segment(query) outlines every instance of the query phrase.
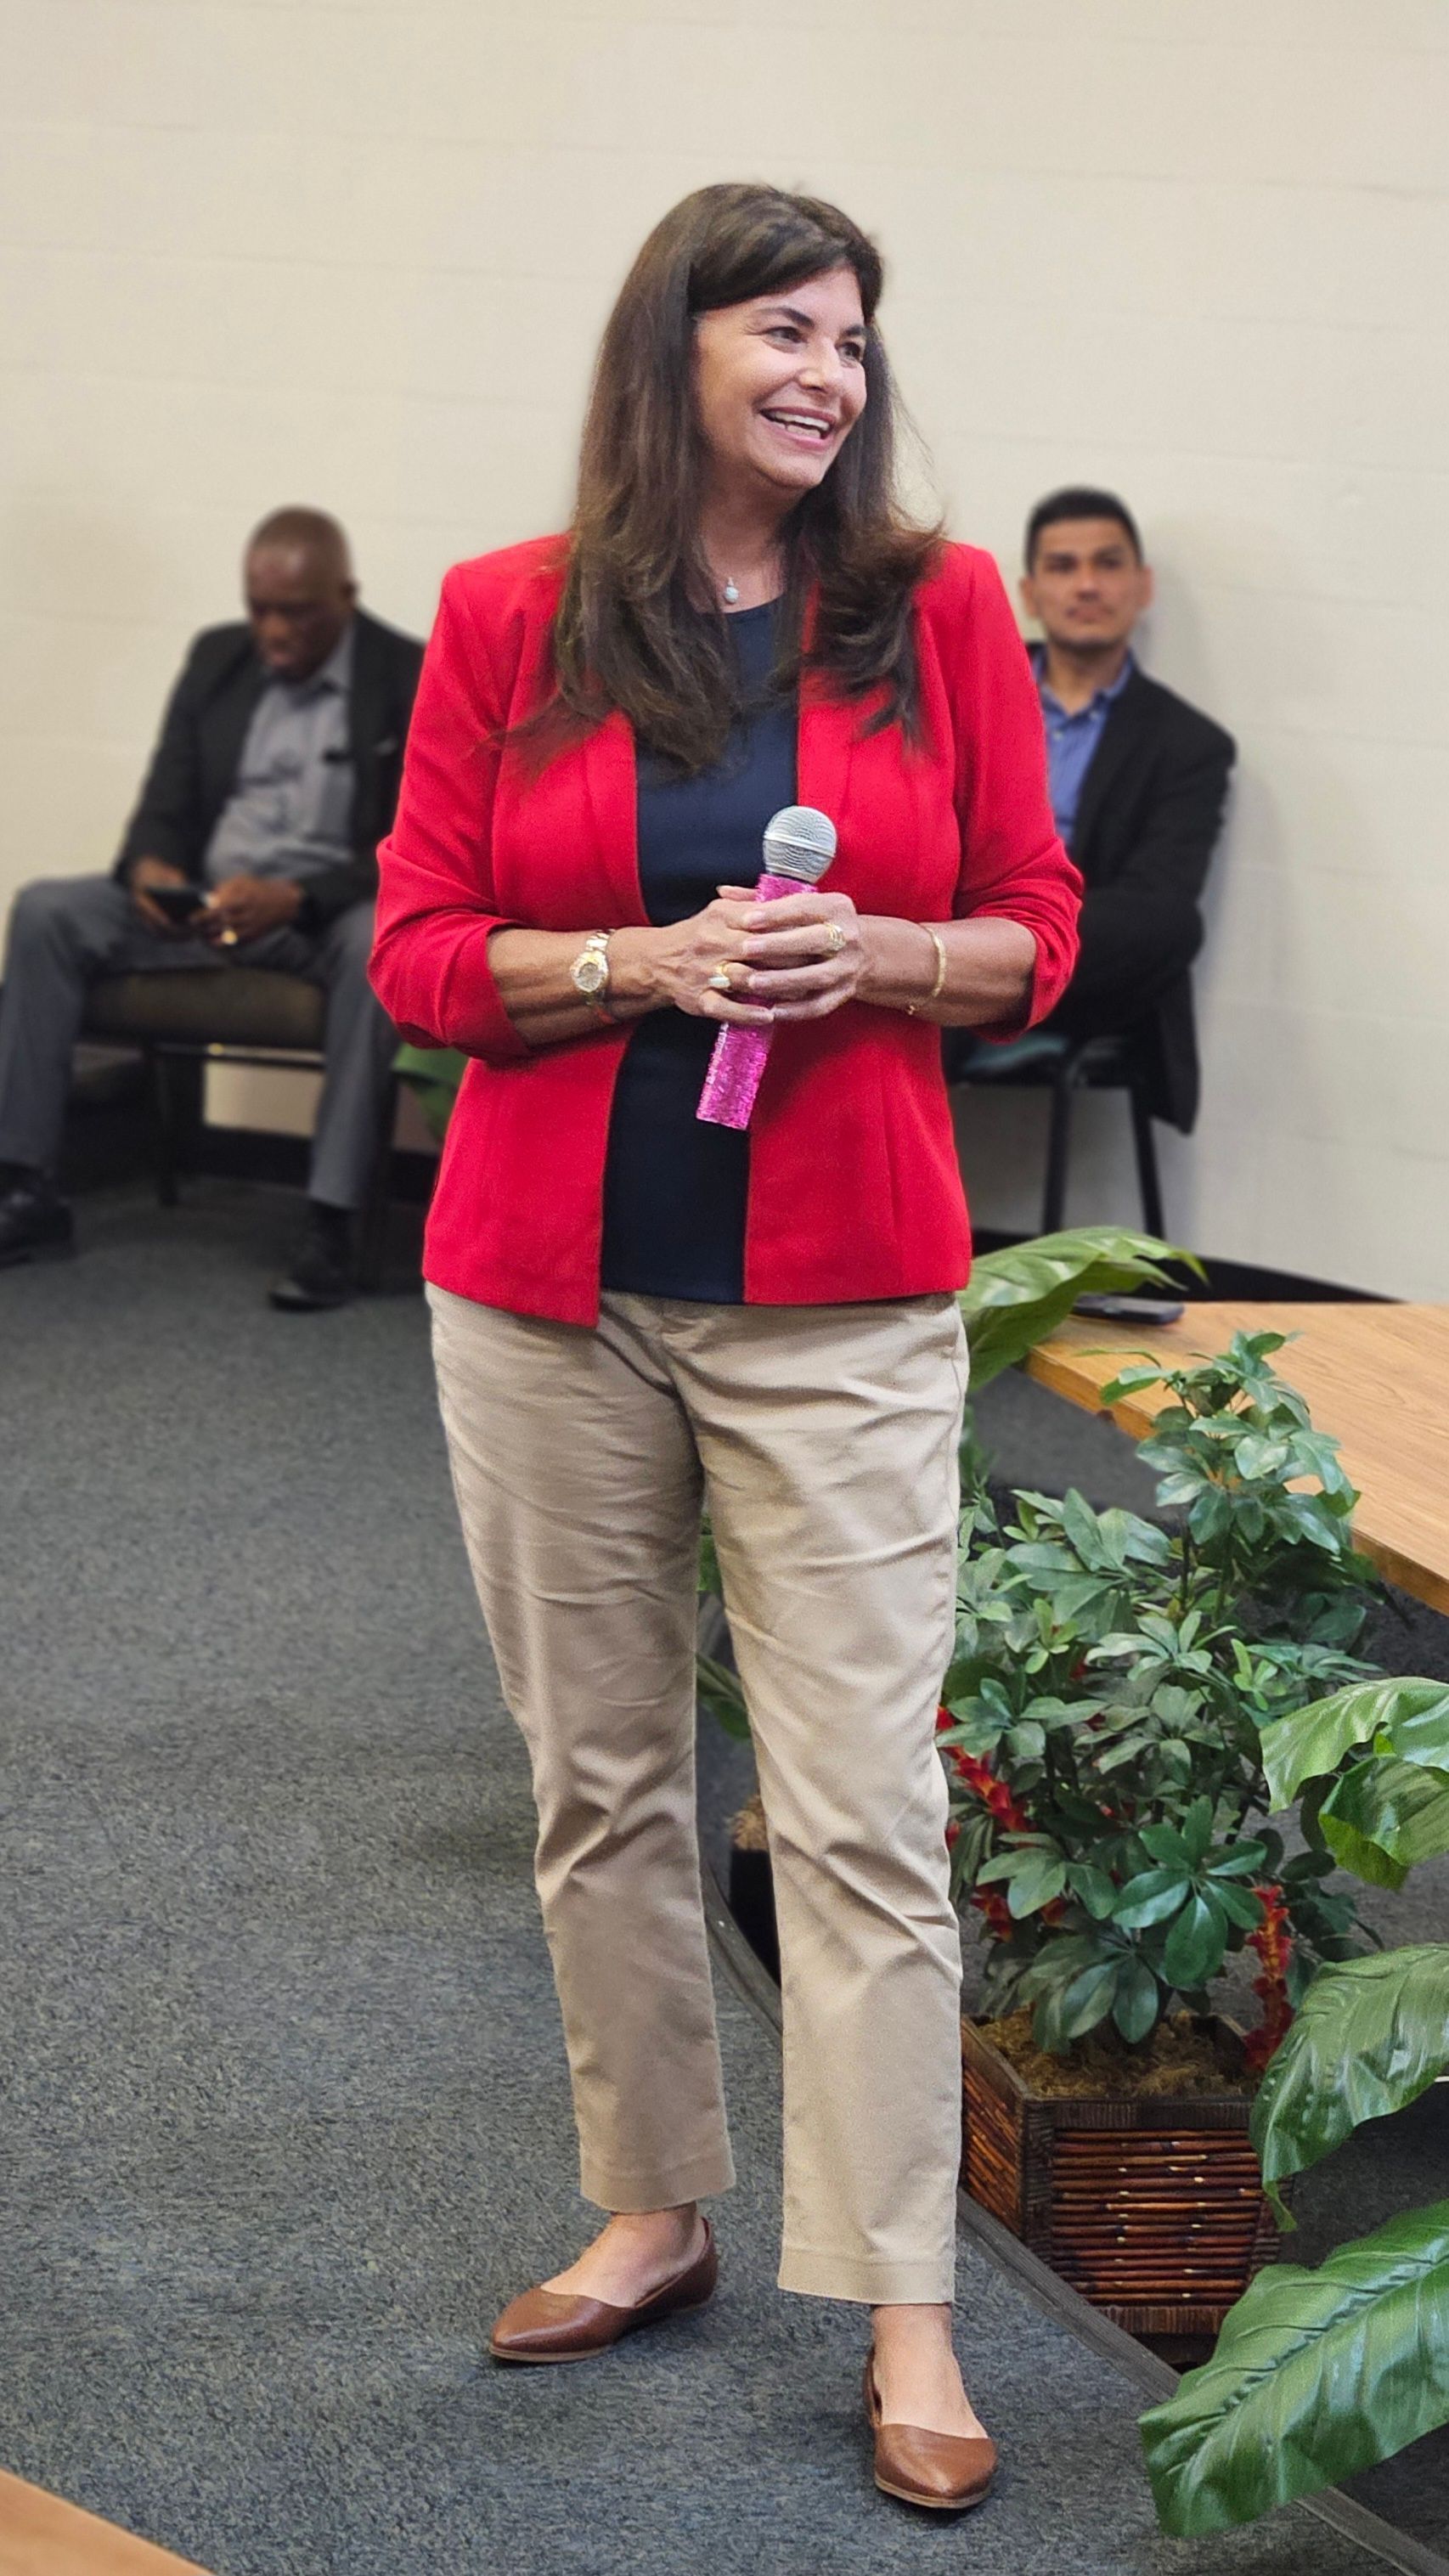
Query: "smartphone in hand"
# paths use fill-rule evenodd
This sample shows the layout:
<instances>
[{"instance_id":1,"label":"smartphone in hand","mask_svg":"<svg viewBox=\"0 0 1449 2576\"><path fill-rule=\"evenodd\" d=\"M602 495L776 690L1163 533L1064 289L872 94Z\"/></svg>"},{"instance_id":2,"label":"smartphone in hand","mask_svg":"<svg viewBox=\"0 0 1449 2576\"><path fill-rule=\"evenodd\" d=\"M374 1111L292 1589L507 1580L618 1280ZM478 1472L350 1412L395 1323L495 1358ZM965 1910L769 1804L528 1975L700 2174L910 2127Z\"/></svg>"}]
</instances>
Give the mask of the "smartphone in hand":
<instances>
[{"instance_id":1,"label":"smartphone in hand","mask_svg":"<svg viewBox=\"0 0 1449 2576\"><path fill-rule=\"evenodd\" d=\"M140 890L177 927L187 926L208 904L208 893L206 887L193 883L152 882L144 884Z\"/></svg>"}]
</instances>

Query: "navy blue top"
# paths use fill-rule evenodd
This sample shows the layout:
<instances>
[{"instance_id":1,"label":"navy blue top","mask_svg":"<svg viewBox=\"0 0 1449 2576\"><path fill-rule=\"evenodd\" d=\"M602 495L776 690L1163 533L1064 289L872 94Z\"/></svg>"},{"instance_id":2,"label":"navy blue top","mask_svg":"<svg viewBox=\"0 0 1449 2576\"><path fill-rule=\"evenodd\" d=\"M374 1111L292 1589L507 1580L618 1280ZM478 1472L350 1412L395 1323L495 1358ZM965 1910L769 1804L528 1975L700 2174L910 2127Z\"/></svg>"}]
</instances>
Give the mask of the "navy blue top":
<instances>
[{"instance_id":1,"label":"navy blue top","mask_svg":"<svg viewBox=\"0 0 1449 2576\"><path fill-rule=\"evenodd\" d=\"M633 1031L620 1069L612 1109L604 1190L602 1289L725 1303L742 1303L749 1164L748 1134L699 1122L695 1113L719 1024L667 1008L645 1015ZM763 828L773 814L796 800L796 712L794 704L767 695L775 655L777 602L730 616L726 627L739 660L746 710L719 765L686 780L641 750L638 763L638 853L641 884L649 922L663 927L705 908L722 883L754 885L762 872Z\"/></svg>"}]
</instances>

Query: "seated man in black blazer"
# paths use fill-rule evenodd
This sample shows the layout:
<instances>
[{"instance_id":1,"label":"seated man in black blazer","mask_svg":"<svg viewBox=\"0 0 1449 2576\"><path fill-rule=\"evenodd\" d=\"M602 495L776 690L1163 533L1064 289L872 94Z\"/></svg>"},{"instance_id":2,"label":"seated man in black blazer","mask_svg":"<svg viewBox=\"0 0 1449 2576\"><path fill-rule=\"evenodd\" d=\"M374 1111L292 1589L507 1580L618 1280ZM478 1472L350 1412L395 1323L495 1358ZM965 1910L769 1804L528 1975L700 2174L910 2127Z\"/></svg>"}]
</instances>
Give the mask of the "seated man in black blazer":
<instances>
[{"instance_id":1,"label":"seated man in black blazer","mask_svg":"<svg viewBox=\"0 0 1449 2576\"><path fill-rule=\"evenodd\" d=\"M76 1040L89 981L103 974L242 963L300 973L326 990L326 1069L310 1163L308 1220L289 1271L269 1292L276 1307L296 1311L341 1305L352 1287L351 1220L364 1195L396 1035L367 984L376 876L375 846L391 825L422 645L360 611L344 531L320 511L291 508L272 513L251 536L244 558L246 621L205 631L195 641L168 705L159 741L113 872L31 884L15 900L0 1017L0 1266L73 1250L72 1216L53 1179Z\"/></svg>"},{"instance_id":2,"label":"seated man in black blazer","mask_svg":"<svg viewBox=\"0 0 1449 2576\"><path fill-rule=\"evenodd\" d=\"M1050 1024L1079 1037L1136 1029L1150 1053L1155 1112L1188 1133L1197 1115L1199 1078L1190 969L1204 936L1199 902L1221 825L1235 746L1228 733L1140 668L1131 649L1132 630L1152 599L1153 579L1132 514L1116 495L1088 487L1067 487L1037 503L1027 524L1021 597L1045 639L1033 649L1046 727L1051 794L1059 830L1085 880L1078 966Z\"/></svg>"},{"instance_id":3,"label":"seated man in black blazer","mask_svg":"<svg viewBox=\"0 0 1449 2576\"><path fill-rule=\"evenodd\" d=\"M1058 829L1085 881L1079 961L1066 994L1045 1025L1079 1038L1132 1031L1147 1053L1152 1111L1188 1133L1197 1115L1199 1076L1190 973L1204 934L1199 902L1221 823L1235 747L1228 733L1141 669L1132 652L1132 630L1152 599L1153 579L1132 514L1115 494L1090 487L1067 487L1038 502L1027 524L1021 598L1045 639L1032 648L1046 728L1050 789ZM969 1064L956 1055L947 1070L969 1078Z\"/></svg>"}]
</instances>

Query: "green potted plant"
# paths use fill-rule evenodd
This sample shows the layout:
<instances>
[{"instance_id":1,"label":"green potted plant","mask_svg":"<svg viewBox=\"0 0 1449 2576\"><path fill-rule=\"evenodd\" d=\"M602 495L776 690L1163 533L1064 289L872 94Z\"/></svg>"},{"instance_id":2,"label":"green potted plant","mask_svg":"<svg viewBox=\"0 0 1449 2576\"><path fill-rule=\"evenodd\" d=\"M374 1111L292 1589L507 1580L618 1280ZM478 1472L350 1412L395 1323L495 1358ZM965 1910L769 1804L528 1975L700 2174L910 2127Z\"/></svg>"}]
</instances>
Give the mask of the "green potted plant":
<instances>
[{"instance_id":1,"label":"green potted plant","mask_svg":"<svg viewBox=\"0 0 1449 2576\"><path fill-rule=\"evenodd\" d=\"M1333 1856L1320 1841L1290 1857L1273 1828L1262 1731L1305 1700L1370 1672L1351 1652L1375 1583L1351 1542L1352 1493L1333 1448L1269 1364L1284 1337L1260 1333L1187 1368L1132 1362L1104 1391L1104 1403L1158 1381L1169 1396L1137 1454L1154 1469L1170 1528L1066 1498L1017 1493L1005 1522L979 1485L964 1514L956 1653L943 1693L940 1742L950 1770L954 1881L987 1937L981 2014L965 2028L968 2187L1085 2294L1132 2330L1184 2335L1216 2326L1274 2242L1247 2135L1252 2089L1316 1963L1350 1957L1363 1944L1351 1898L1325 1889ZM1212 1990L1231 1956L1254 1953L1263 2018L1245 2046L1212 2007Z\"/></svg>"},{"instance_id":2,"label":"green potted plant","mask_svg":"<svg viewBox=\"0 0 1449 2576\"><path fill-rule=\"evenodd\" d=\"M1282 2264L1253 2284L1227 2317L1214 2355L1143 2421L1143 2440L1160 2519L1168 2533L1189 2538L1238 2524L1380 2461L1449 2421L1449 2199L1394 2218L1312 2269ZM1281 2201L1284 2183L1334 2150L1361 2123L1400 2110L1449 2070L1449 1944L1421 1944L1319 1967L1265 2074L1253 2107L1251 2135L1281 2226L1293 2224ZM1308 1841L1371 1885L1397 1887L1413 1864L1449 1851L1449 1686L1413 1678L1360 1683L1276 1718L1263 1735L1264 1766L1275 1807L1298 1798Z\"/></svg>"}]
</instances>

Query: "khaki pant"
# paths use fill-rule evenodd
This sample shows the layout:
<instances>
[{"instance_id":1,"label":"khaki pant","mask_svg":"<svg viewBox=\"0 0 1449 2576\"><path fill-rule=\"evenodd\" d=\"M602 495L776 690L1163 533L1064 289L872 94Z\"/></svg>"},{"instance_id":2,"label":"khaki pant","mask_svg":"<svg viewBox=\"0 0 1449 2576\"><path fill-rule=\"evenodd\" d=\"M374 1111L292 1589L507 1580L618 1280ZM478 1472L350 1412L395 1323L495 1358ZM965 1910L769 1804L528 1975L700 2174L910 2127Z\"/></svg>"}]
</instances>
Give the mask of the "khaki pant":
<instances>
[{"instance_id":1,"label":"khaki pant","mask_svg":"<svg viewBox=\"0 0 1449 2576\"><path fill-rule=\"evenodd\" d=\"M782 1960L785 2084L783 2289L864 2302L940 2301L952 2297L959 2130L959 1930L948 1895L947 1792L933 1727L953 1626L958 1440L967 1369L955 1298L799 1308L737 1307L608 1295L597 1331L516 1315L430 1290L441 1402L463 1527L505 1694L529 1747L539 1816L536 1873L565 2025L586 2197L609 2211L644 2211L722 2192L732 2180L701 1896L695 1819L693 1662L699 1505L709 1508L755 1744L774 1867Z\"/></svg>"}]
</instances>

